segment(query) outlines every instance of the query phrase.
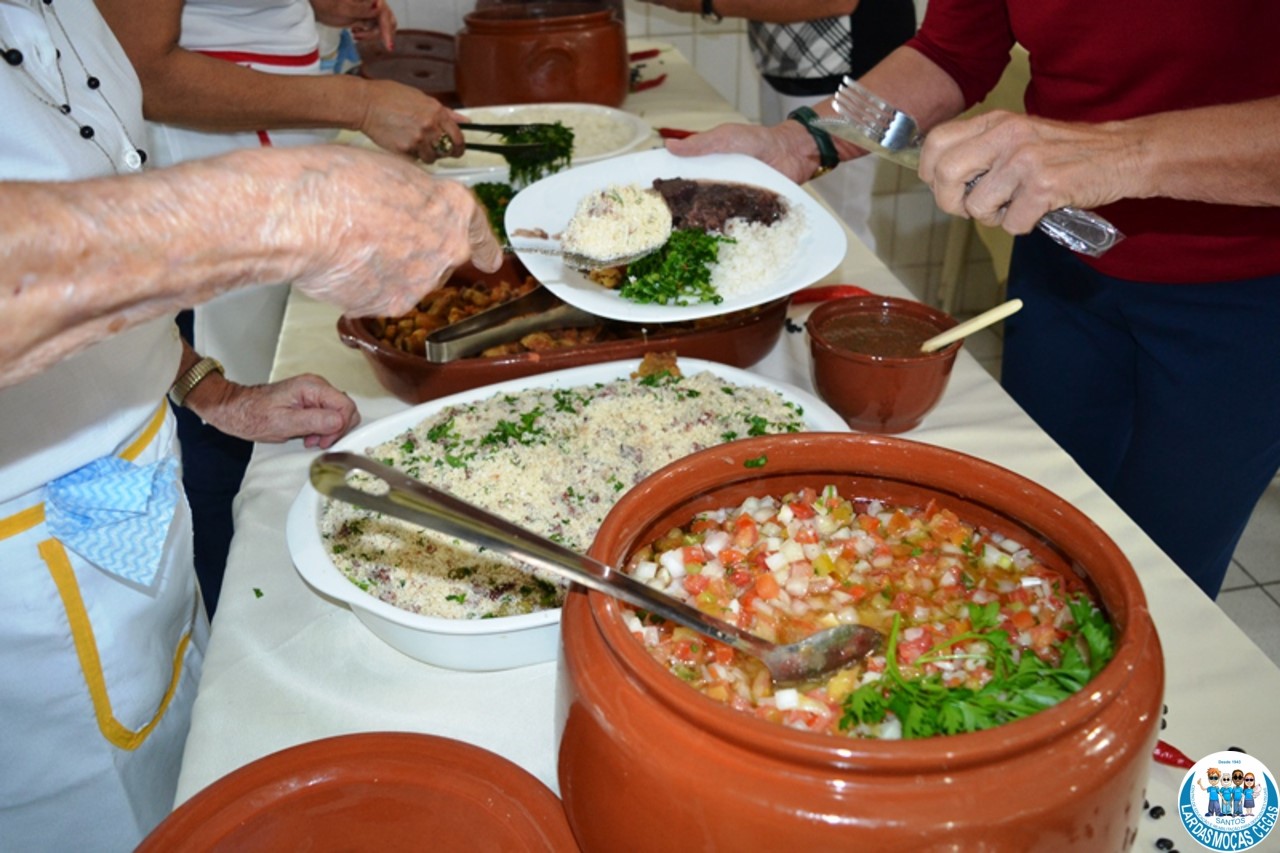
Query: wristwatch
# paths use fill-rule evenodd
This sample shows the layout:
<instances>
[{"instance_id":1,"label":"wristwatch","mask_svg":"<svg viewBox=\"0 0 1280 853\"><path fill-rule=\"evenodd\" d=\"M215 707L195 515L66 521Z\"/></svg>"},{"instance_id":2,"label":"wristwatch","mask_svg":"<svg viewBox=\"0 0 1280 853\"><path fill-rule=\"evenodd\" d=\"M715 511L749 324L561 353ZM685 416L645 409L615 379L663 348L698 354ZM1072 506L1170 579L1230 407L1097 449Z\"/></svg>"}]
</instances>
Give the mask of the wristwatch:
<instances>
[{"instance_id":1,"label":"wristwatch","mask_svg":"<svg viewBox=\"0 0 1280 853\"><path fill-rule=\"evenodd\" d=\"M705 20L717 23L722 22L722 16L714 9L713 0L702 0L702 6L701 17Z\"/></svg>"},{"instance_id":2,"label":"wristwatch","mask_svg":"<svg viewBox=\"0 0 1280 853\"><path fill-rule=\"evenodd\" d=\"M225 375L223 365L217 360L210 356L205 356L193 365L176 380L169 390L168 397L175 406L182 407L187 396L197 385L214 372Z\"/></svg>"},{"instance_id":3,"label":"wristwatch","mask_svg":"<svg viewBox=\"0 0 1280 853\"><path fill-rule=\"evenodd\" d=\"M834 169L840 162L839 156L830 134L825 130L815 126L812 122L820 117L813 109L807 106L802 106L788 113L788 119L795 120L805 127L816 143L819 156L819 169L809 178L812 180Z\"/></svg>"}]
</instances>

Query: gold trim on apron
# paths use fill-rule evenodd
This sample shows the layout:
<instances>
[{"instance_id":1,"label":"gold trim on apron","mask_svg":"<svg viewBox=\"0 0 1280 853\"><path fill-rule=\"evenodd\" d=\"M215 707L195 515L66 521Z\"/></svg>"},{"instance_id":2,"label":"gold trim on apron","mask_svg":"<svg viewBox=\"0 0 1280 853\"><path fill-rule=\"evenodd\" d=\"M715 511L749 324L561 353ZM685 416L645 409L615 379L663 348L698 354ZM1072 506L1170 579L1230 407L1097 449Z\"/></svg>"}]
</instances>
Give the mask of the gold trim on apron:
<instances>
[{"instance_id":1,"label":"gold trim on apron","mask_svg":"<svg viewBox=\"0 0 1280 853\"><path fill-rule=\"evenodd\" d=\"M133 750L140 746L164 716L177 689L182 671L182 663L191 638L190 629L184 634L175 650L171 680L154 717L138 730L130 730L115 718L91 622L88 616L71 563L62 544L53 537L38 543L37 550L44 561L57 588L70 626L77 656L93 705L99 729L108 742L123 750ZM0 540L14 536L38 526L45 518L43 502L0 520ZM134 441L118 454L123 460L134 461L158 435L167 415L167 403L162 402L151 420Z\"/></svg>"}]
</instances>

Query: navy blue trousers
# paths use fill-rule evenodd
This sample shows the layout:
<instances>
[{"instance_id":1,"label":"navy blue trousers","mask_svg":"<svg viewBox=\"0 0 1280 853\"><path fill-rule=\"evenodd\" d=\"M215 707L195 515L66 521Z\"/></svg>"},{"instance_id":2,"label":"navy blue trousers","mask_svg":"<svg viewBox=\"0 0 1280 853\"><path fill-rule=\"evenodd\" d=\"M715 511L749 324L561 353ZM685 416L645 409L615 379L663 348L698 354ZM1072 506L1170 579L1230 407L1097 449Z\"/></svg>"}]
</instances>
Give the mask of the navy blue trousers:
<instances>
[{"instance_id":1,"label":"navy blue trousers","mask_svg":"<svg viewBox=\"0 0 1280 853\"><path fill-rule=\"evenodd\" d=\"M1211 598L1217 595L1239 538L1256 504L1280 466L1280 275L1245 281L1185 285L1132 282L1102 275L1039 232L1017 238L1011 266L1008 296L1023 298L1024 308L1006 322L1002 385L1087 473Z\"/></svg>"},{"instance_id":2,"label":"navy blue trousers","mask_svg":"<svg viewBox=\"0 0 1280 853\"><path fill-rule=\"evenodd\" d=\"M194 413L184 408L175 408L182 459L184 489L192 512L195 567L208 617L212 619L218 603L230 544L234 531L232 504L238 492L253 449L252 442L227 435L205 423ZM184 311L177 317L180 330L194 347L191 311Z\"/></svg>"}]
</instances>

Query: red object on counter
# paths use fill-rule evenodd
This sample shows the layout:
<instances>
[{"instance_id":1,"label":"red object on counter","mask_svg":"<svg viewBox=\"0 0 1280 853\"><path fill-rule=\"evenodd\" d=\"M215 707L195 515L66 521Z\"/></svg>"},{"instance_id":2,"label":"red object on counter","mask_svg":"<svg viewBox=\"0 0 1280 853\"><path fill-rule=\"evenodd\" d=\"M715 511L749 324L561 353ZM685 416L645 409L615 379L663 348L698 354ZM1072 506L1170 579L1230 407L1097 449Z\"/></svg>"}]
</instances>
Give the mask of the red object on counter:
<instances>
[{"instance_id":1,"label":"red object on counter","mask_svg":"<svg viewBox=\"0 0 1280 853\"><path fill-rule=\"evenodd\" d=\"M792 295L792 304L802 304L825 301L838 298L873 295L869 290L855 285L839 284L841 285L829 285L805 288Z\"/></svg>"},{"instance_id":2,"label":"red object on counter","mask_svg":"<svg viewBox=\"0 0 1280 853\"><path fill-rule=\"evenodd\" d=\"M1188 769L1194 766L1194 761L1187 755L1163 740L1158 740L1153 750L1153 760L1166 765Z\"/></svg>"},{"instance_id":3,"label":"red object on counter","mask_svg":"<svg viewBox=\"0 0 1280 853\"><path fill-rule=\"evenodd\" d=\"M634 82L631 86L631 92L637 92L653 88L663 83L667 77L665 73L652 79Z\"/></svg>"},{"instance_id":4,"label":"red object on counter","mask_svg":"<svg viewBox=\"0 0 1280 853\"><path fill-rule=\"evenodd\" d=\"M656 58L660 55L661 51L657 48L633 52L629 54L629 59L633 62Z\"/></svg>"},{"instance_id":5,"label":"red object on counter","mask_svg":"<svg viewBox=\"0 0 1280 853\"><path fill-rule=\"evenodd\" d=\"M656 129L660 137L666 139L682 139L693 135L696 131L673 128L661 127Z\"/></svg>"}]
</instances>

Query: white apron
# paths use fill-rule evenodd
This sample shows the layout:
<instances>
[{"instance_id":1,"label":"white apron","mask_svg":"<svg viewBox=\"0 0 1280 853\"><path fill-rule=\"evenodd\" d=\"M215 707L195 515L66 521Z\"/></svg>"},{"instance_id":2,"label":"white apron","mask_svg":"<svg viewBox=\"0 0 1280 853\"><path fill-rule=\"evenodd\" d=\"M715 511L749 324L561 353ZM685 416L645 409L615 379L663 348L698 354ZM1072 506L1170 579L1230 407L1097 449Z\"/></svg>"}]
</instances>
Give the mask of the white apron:
<instances>
[{"instance_id":1,"label":"white apron","mask_svg":"<svg viewBox=\"0 0 1280 853\"><path fill-rule=\"evenodd\" d=\"M175 456L173 419L161 402L178 369L181 347L172 320L157 319L109 339L16 386L0 389L0 704L0 850L130 850L171 808L207 631L195 586L188 513L181 498L167 529L157 528L164 550L154 578L147 584L132 583L104 572L51 538L41 510L47 483L103 458L127 453L140 466ZM56 0L57 21L39 0L0 0L0 32L6 45L24 53L23 68L0 64L0 179L68 180L135 171L130 153L147 146L138 80L91 0ZM60 96L64 76L76 123L46 102ZM96 129L91 141L79 136L80 122ZM100 90L86 89L88 72L100 80Z\"/></svg>"},{"instance_id":2,"label":"white apron","mask_svg":"<svg viewBox=\"0 0 1280 853\"><path fill-rule=\"evenodd\" d=\"M298 75L321 73L317 26L308 0L189 0L184 4L180 46L267 73ZM220 359L231 379L244 384L261 384L268 380L288 293L287 283L235 291L196 307L194 314L194 339L200 352ZM150 125L157 166L217 155L242 148L265 146L285 147L333 141L336 129L303 130L268 130L234 133L196 131L163 124Z\"/></svg>"}]
</instances>

